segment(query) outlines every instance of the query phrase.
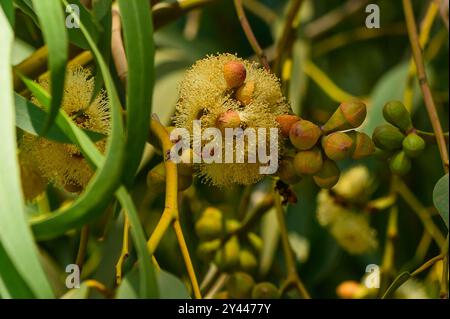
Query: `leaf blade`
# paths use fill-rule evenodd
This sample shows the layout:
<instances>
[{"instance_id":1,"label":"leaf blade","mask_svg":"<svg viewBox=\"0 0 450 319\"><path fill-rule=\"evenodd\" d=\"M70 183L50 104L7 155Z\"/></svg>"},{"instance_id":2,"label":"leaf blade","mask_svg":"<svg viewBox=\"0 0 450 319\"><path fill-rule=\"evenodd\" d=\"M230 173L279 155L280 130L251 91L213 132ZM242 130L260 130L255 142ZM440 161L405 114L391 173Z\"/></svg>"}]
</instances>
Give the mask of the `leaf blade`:
<instances>
[{"instance_id":1,"label":"leaf blade","mask_svg":"<svg viewBox=\"0 0 450 319\"><path fill-rule=\"evenodd\" d=\"M64 22L64 15L60 3L53 0L33 0L33 4L40 23L44 38L48 48L48 64L50 72L51 92L51 104L47 119L43 132L45 134L53 124L61 104L63 96L64 83L66 68L68 57L68 37Z\"/></svg>"},{"instance_id":2,"label":"leaf blade","mask_svg":"<svg viewBox=\"0 0 450 319\"><path fill-rule=\"evenodd\" d=\"M2 115L0 119L0 135L2 139L0 146L2 157L0 164L0 216L0 242L6 254L14 265L18 273L23 279L37 298L48 298L53 297L53 293L39 260L37 248L33 240L29 226L26 221L24 200L21 189L19 168L17 156L16 135L15 129L12 75L10 66L13 38L13 34L6 17L1 8L0 13L0 28L2 32L2 45L0 49L0 81L2 85L0 92L0 105L2 105ZM0 262L0 274L4 271L5 264ZM6 285L4 278L1 285Z\"/></svg>"}]
</instances>

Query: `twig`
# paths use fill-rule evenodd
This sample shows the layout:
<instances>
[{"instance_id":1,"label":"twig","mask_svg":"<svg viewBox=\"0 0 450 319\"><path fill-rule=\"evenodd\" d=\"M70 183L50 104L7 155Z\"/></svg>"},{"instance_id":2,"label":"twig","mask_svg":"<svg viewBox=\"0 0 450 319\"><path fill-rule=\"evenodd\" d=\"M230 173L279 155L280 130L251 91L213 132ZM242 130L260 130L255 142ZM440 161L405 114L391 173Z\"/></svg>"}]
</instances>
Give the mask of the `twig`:
<instances>
[{"instance_id":1,"label":"twig","mask_svg":"<svg viewBox=\"0 0 450 319\"><path fill-rule=\"evenodd\" d=\"M301 298L305 299L309 299L311 298L308 292L299 277L297 272L295 258L294 254L290 245L285 221L284 211L281 202L280 196L276 190L274 193L275 205L281 238L282 245L286 263L287 271L287 277L285 282L281 290L284 292L288 291L293 286L298 292Z\"/></svg>"},{"instance_id":2,"label":"twig","mask_svg":"<svg viewBox=\"0 0 450 319\"><path fill-rule=\"evenodd\" d=\"M219 276L219 277L208 293L205 295L205 299L212 299L216 294L225 284L228 279L229 275L224 273Z\"/></svg>"},{"instance_id":3,"label":"twig","mask_svg":"<svg viewBox=\"0 0 450 319\"><path fill-rule=\"evenodd\" d=\"M96 290L104 296L105 298L109 299L113 297L113 293L103 284L95 280L94 280L90 279L92 280L87 280L83 283L89 288L94 289Z\"/></svg>"},{"instance_id":4,"label":"twig","mask_svg":"<svg viewBox=\"0 0 450 319\"><path fill-rule=\"evenodd\" d=\"M387 231L386 236L386 240L383 259L381 267L381 275L380 273L381 281L380 292L385 290L383 289L392 277L394 269L394 252L395 246L394 246L398 233L398 206L393 206L390 210Z\"/></svg>"},{"instance_id":5,"label":"twig","mask_svg":"<svg viewBox=\"0 0 450 319\"><path fill-rule=\"evenodd\" d=\"M448 0L434 0L435 3L439 6L439 10L441 18L448 32L449 30L449 4Z\"/></svg>"},{"instance_id":6,"label":"twig","mask_svg":"<svg viewBox=\"0 0 450 319\"><path fill-rule=\"evenodd\" d=\"M419 40L420 46L423 49L426 45L429 39L430 31L438 11L438 7L434 2L430 2L430 4L421 24ZM406 108L410 111L412 110L413 98L414 93L413 88L413 79L416 74L416 70L413 57L411 57L409 64L408 75L405 88L403 101Z\"/></svg>"},{"instance_id":7,"label":"twig","mask_svg":"<svg viewBox=\"0 0 450 319\"><path fill-rule=\"evenodd\" d=\"M277 16L275 12L270 8L263 3L257 0L243 0L243 5L250 11L254 14L259 17L266 23L270 25L270 24L274 23L277 18Z\"/></svg>"},{"instance_id":8,"label":"twig","mask_svg":"<svg viewBox=\"0 0 450 319\"><path fill-rule=\"evenodd\" d=\"M449 160L448 153L442 129L428 82L420 45L417 33L417 28L411 3L411 0L403 0L403 5L406 21L412 52L416 66L419 82L423 95L429 118L436 136L440 154L443 164L445 173L448 173L449 169Z\"/></svg>"},{"instance_id":9,"label":"twig","mask_svg":"<svg viewBox=\"0 0 450 319\"><path fill-rule=\"evenodd\" d=\"M333 10L317 19L311 22L305 26L304 31L307 38L315 38L331 29L342 21L349 16L361 9L365 5L370 1L368 0L348 0L345 4L338 8Z\"/></svg>"},{"instance_id":10,"label":"twig","mask_svg":"<svg viewBox=\"0 0 450 319\"><path fill-rule=\"evenodd\" d=\"M116 284L119 286L122 280L122 268L124 261L128 258L129 254L129 226L130 228L129 220L126 213L124 213L124 217L123 236L122 247L120 255L115 267L116 275Z\"/></svg>"},{"instance_id":11,"label":"twig","mask_svg":"<svg viewBox=\"0 0 450 319\"><path fill-rule=\"evenodd\" d=\"M238 18L245 34L253 50L266 70L270 70L269 64L264 52L261 48L254 34L248 21L243 7L242 0L234 0L234 3Z\"/></svg>"},{"instance_id":12,"label":"twig","mask_svg":"<svg viewBox=\"0 0 450 319\"><path fill-rule=\"evenodd\" d=\"M168 133L164 127L154 115L151 121L151 129L160 142L161 143L164 156L164 160L166 179L165 208L159 221L155 229L152 233L147 244L150 254L153 255L160 241L170 225L174 227L178 243L179 244L192 286L195 298L201 298L201 295L195 273L179 222L177 180L177 165L168 158L167 154L170 154L170 150L173 144L170 140Z\"/></svg>"},{"instance_id":13,"label":"twig","mask_svg":"<svg viewBox=\"0 0 450 319\"><path fill-rule=\"evenodd\" d=\"M125 84L127 80L128 70L128 65L127 61L124 47L121 32L121 18L118 9L112 9L112 23L111 46L111 50L113 58L114 63L119 77L122 83Z\"/></svg>"},{"instance_id":14,"label":"twig","mask_svg":"<svg viewBox=\"0 0 450 319\"><path fill-rule=\"evenodd\" d=\"M76 264L79 268L81 274L84 261L86 254L87 247L89 236L89 227L90 226L86 225L82 227L80 235L80 239L79 246L76 259Z\"/></svg>"},{"instance_id":15,"label":"twig","mask_svg":"<svg viewBox=\"0 0 450 319\"><path fill-rule=\"evenodd\" d=\"M283 60L284 56L290 56L292 51L292 40L295 34L295 30L294 21L297 16L303 2L303 0L292 0L289 8L281 34L280 38L276 46L276 57L274 67L274 72L279 76L281 72L281 67Z\"/></svg>"},{"instance_id":16,"label":"twig","mask_svg":"<svg viewBox=\"0 0 450 319\"><path fill-rule=\"evenodd\" d=\"M415 133L423 138L428 142L433 143L437 143L437 141L436 137L434 133L424 131L416 129L415 128ZM450 142L449 141L449 132L444 132L446 133L443 133L446 143Z\"/></svg>"},{"instance_id":17,"label":"twig","mask_svg":"<svg viewBox=\"0 0 450 319\"><path fill-rule=\"evenodd\" d=\"M313 57L321 56L342 47L354 42L372 39L379 37L388 36L397 36L402 35L406 33L404 23L396 23L394 24L385 26L379 29L368 29L364 26L349 31L345 31L341 33L338 33L327 38L314 44L313 49Z\"/></svg>"},{"instance_id":18,"label":"twig","mask_svg":"<svg viewBox=\"0 0 450 319\"><path fill-rule=\"evenodd\" d=\"M178 218L176 219L173 224L178 243L184 260L191 283L195 298L197 299L201 299L201 294L200 290L193 265L190 257L188 248L186 243L184 237L180 223Z\"/></svg>"}]
</instances>

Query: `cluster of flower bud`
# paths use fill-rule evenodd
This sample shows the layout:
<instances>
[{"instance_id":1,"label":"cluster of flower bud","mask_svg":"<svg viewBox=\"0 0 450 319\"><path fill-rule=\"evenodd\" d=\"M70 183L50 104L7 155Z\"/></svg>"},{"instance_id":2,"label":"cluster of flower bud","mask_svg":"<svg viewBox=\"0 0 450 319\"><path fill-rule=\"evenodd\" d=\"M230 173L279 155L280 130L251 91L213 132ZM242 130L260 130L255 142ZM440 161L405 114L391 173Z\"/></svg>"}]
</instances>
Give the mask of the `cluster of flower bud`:
<instances>
[{"instance_id":1,"label":"cluster of flower bud","mask_svg":"<svg viewBox=\"0 0 450 319\"><path fill-rule=\"evenodd\" d=\"M197 254L199 258L206 262L213 262L223 271L228 272L237 270L241 270L252 274L257 269L258 263L257 258L262 248L262 239L256 234L252 232L248 232L244 234L238 232L241 226L240 222L234 219L224 219L223 213L219 209L212 207L208 207L202 213L200 217L195 224L195 230L197 235L201 241L197 249Z\"/></svg>"},{"instance_id":2,"label":"cluster of flower bud","mask_svg":"<svg viewBox=\"0 0 450 319\"><path fill-rule=\"evenodd\" d=\"M355 101L341 104L327 122L321 127L311 122L294 115L282 115L277 117L282 135L289 139L292 145L296 150L296 154L291 157L287 156L281 160L278 173L279 177L288 184L293 184L299 181L302 176L311 175L319 187L328 189L334 186L339 180L340 172L336 162L350 158L357 160L371 155L375 149L371 139L364 133L353 130L361 125L366 116L366 105L361 102Z\"/></svg>"},{"instance_id":3,"label":"cluster of flower bud","mask_svg":"<svg viewBox=\"0 0 450 319\"><path fill-rule=\"evenodd\" d=\"M246 299L279 299L281 296L280 290L273 284L269 282L264 282L256 283L251 275L245 272L238 271L233 273L229 278L225 286L226 290L216 295L216 298Z\"/></svg>"},{"instance_id":4,"label":"cluster of flower bud","mask_svg":"<svg viewBox=\"0 0 450 319\"><path fill-rule=\"evenodd\" d=\"M426 144L423 138L419 136L413 126L410 114L404 105L398 101L391 101L386 103L383 109L383 115L386 121L390 123L378 126L374 131L372 137L373 141L378 149L385 154L389 161L389 165L392 173L399 175L404 175L410 171L411 167L411 159L420 155L425 148Z\"/></svg>"}]
</instances>

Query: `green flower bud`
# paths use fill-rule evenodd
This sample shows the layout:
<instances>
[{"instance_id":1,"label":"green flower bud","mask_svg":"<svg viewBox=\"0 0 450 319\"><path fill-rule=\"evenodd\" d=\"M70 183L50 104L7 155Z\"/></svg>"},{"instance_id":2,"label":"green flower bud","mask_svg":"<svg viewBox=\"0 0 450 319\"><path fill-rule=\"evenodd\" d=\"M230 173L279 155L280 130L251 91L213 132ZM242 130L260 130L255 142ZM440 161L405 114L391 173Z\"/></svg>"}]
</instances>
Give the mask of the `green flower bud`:
<instances>
[{"instance_id":1,"label":"green flower bud","mask_svg":"<svg viewBox=\"0 0 450 319\"><path fill-rule=\"evenodd\" d=\"M236 231L236 230L240 228L241 224L238 220L234 219L229 219L225 221L226 232L228 233L232 233Z\"/></svg>"},{"instance_id":2,"label":"green flower bud","mask_svg":"<svg viewBox=\"0 0 450 319\"><path fill-rule=\"evenodd\" d=\"M404 151L400 151L391 158L389 162L392 173L399 175L404 175L410 171L411 167L411 162L409 158L406 155Z\"/></svg>"},{"instance_id":3,"label":"green flower bud","mask_svg":"<svg viewBox=\"0 0 450 319\"><path fill-rule=\"evenodd\" d=\"M323 162L323 166L322 168L317 174L313 176L313 178L316 184L320 187L325 189L329 189L333 187L339 180L340 175L340 171L338 167L334 161L327 159Z\"/></svg>"},{"instance_id":4,"label":"green flower bud","mask_svg":"<svg viewBox=\"0 0 450 319\"><path fill-rule=\"evenodd\" d=\"M352 156L352 158L356 160L361 159L367 157L371 155L375 152L375 146L370 137L366 134L361 132L354 131L348 133L351 138L352 138L354 145Z\"/></svg>"},{"instance_id":5,"label":"green flower bud","mask_svg":"<svg viewBox=\"0 0 450 319\"><path fill-rule=\"evenodd\" d=\"M252 232L248 232L247 235L248 240L252 248L258 253L259 253L262 251L263 245L263 241L261 237L256 234Z\"/></svg>"},{"instance_id":6,"label":"green flower bud","mask_svg":"<svg viewBox=\"0 0 450 319\"><path fill-rule=\"evenodd\" d=\"M278 169L277 174L284 183L292 185L298 183L301 179L301 178L296 172L293 163L293 159L289 157L285 157L280 160Z\"/></svg>"},{"instance_id":7,"label":"green flower bud","mask_svg":"<svg viewBox=\"0 0 450 319\"><path fill-rule=\"evenodd\" d=\"M405 132L413 128L410 114L402 102L398 101L391 101L386 103L383 109L383 115L387 122L388 122Z\"/></svg>"},{"instance_id":8,"label":"green flower bud","mask_svg":"<svg viewBox=\"0 0 450 319\"><path fill-rule=\"evenodd\" d=\"M206 208L201 217L196 221L195 228L196 232L200 239L205 240L213 239L219 237L222 233L222 212L216 208L210 207Z\"/></svg>"},{"instance_id":9,"label":"green flower bud","mask_svg":"<svg viewBox=\"0 0 450 319\"><path fill-rule=\"evenodd\" d=\"M327 157L334 161L342 160L348 158L353 152L354 148L354 144L352 138L344 132L335 132L323 137L321 141L322 147Z\"/></svg>"},{"instance_id":10,"label":"green flower bud","mask_svg":"<svg viewBox=\"0 0 450 319\"><path fill-rule=\"evenodd\" d=\"M239 258L240 246L238 238L235 235L226 242L222 249L216 252L215 260L215 264L223 271L229 271L235 269L239 264Z\"/></svg>"},{"instance_id":11,"label":"green flower bud","mask_svg":"<svg viewBox=\"0 0 450 319\"><path fill-rule=\"evenodd\" d=\"M215 239L215 240L203 242L200 243L197 248L197 256L202 260L206 262L212 260L216 252L220 247L221 243L221 239Z\"/></svg>"},{"instance_id":12,"label":"green flower bud","mask_svg":"<svg viewBox=\"0 0 450 319\"><path fill-rule=\"evenodd\" d=\"M413 158L419 156L425 148L426 144L424 140L420 136L415 133L409 133L403 141L402 146L403 144L403 149L406 155Z\"/></svg>"},{"instance_id":13,"label":"green flower bud","mask_svg":"<svg viewBox=\"0 0 450 319\"><path fill-rule=\"evenodd\" d=\"M252 298L255 299L279 299L281 296L280 292L277 288L276 286L269 282L261 282L263 283L256 284L253 289L252 292Z\"/></svg>"},{"instance_id":14,"label":"green flower bud","mask_svg":"<svg viewBox=\"0 0 450 319\"><path fill-rule=\"evenodd\" d=\"M253 288L255 283L252 277L248 274L244 272L234 272L229 278L226 284L226 287L230 297L234 299L246 299L250 298L251 294Z\"/></svg>"},{"instance_id":15,"label":"green flower bud","mask_svg":"<svg viewBox=\"0 0 450 319\"><path fill-rule=\"evenodd\" d=\"M313 123L309 121L305 120L300 120L292 125L291 130L290 128L289 134L290 140L294 147L300 150L307 150L311 148L316 144L322 133L319 127Z\"/></svg>"},{"instance_id":16,"label":"green flower bud","mask_svg":"<svg viewBox=\"0 0 450 319\"><path fill-rule=\"evenodd\" d=\"M258 264L257 260L254 254L250 251L246 249L242 249L239 254L239 263L240 267L243 271L251 273L257 268Z\"/></svg>"},{"instance_id":17,"label":"green flower bud","mask_svg":"<svg viewBox=\"0 0 450 319\"><path fill-rule=\"evenodd\" d=\"M341 103L337 110L333 114L330 118L325 124L322 128L323 132L326 134L337 131L341 131L359 127L365 119L366 115L366 105L359 101L349 102Z\"/></svg>"},{"instance_id":18,"label":"green flower bud","mask_svg":"<svg viewBox=\"0 0 450 319\"><path fill-rule=\"evenodd\" d=\"M165 180L166 178L164 162L161 162L150 170L147 175L147 185L150 190L157 193L165 191ZM192 175L186 175L178 174L178 180L177 187L180 192L185 190L191 186L193 181Z\"/></svg>"},{"instance_id":19,"label":"green flower bud","mask_svg":"<svg viewBox=\"0 0 450 319\"><path fill-rule=\"evenodd\" d=\"M323 165L322 152L318 147L315 147L310 150L304 151L299 151L294 158L293 166L298 175L311 175L315 174L320 171Z\"/></svg>"},{"instance_id":20,"label":"green flower bud","mask_svg":"<svg viewBox=\"0 0 450 319\"><path fill-rule=\"evenodd\" d=\"M373 132L372 139L375 145L379 148L385 150L394 150L402 148L402 143L405 136L403 134L399 129L389 124L385 124L377 127Z\"/></svg>"}]
</instances>

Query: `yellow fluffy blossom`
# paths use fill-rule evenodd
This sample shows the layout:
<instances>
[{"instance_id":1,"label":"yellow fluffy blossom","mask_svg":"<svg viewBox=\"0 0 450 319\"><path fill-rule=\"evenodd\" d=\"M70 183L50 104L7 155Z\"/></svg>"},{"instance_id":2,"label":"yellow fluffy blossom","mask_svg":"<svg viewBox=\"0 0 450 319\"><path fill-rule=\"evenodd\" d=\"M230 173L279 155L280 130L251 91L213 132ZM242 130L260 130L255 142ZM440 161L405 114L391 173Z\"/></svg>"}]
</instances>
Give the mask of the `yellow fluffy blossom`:
<instances>
[{"instance_id":1,"label":"yellow fluffy blossom","mask_svg":"<svg viewBox=\"0 0 450 319\"><path fill-rule=\"evenodd\" d=\"M333 191L346 200L352 202L363 202L367 201L370 196L373 192L374 188L374 183L369 171L365 166L360 165L352 168L343 173L338 183L333 187Z\"/></svg>"},{"instance_id":2,"label":"yellow fluffy blossom","mask_svg":"<svg viewBox=\"0 0 450 319\"><path fill-rule=\"evenodd\" d=\"M376 231L370 227L369 221L367 216L362 214L348 211L345 211L331 224L330 231L333 236L342 248L352 254L361 254L369 252L377 247Z\"/></svg>"},{"instance_id":3,"label":"yellow fluffy blossom","mask_svg":"<svg viewBox=\"0 0 450 319\"><path fill-rule=\"evenodd\" d=\"M262 68L256 63L241 59L231 54L219 54L221 55L210 56L197 62L187 71L181 84L174 122L177 127L186 129L193 134L193 120L200 120L202 132L205 128L215 127L221 129L225 127L238 128L277 128L276 116L288 113L290 108L282 94L279 81L276 76ZM249 163L243 163L203 163L199 165L197 174L202 177L203 181L219 186L229 186L235 184L248 185L258 181L264 176L259 173L260 163ZM249 145L246 145L244 155L247 159ZM226 143L222 143L223 151ZM246 68L239 70L242 65Z\"/></svg>"},{"instance_id":4,"label":"yellow fluffy blossom","mask_svg":"<svg viewBox=\"0 0 450 319\"><path fill-rule=\"evenodd\" d=\"M345 172L336 186L331 190L321 190L317 197L317 205L316 216L319 223L323 226L328 228L331 234L342 248L352 254L362 254L371 251L377 247L376 231L370 226L369 217L365 212L361 211L361 206L354 205L355 203L362 204L368 200L373 192L373 181L366 167L361 166L357 166Z\"/></svg>"},{"instance_id":5,"label":"yellow fluffy blossom","mask_svg":"<svg viewBox=\"0 0 450 319\"><path fill-rule=\"evenodd\" d=\"M27 158L28 165L32 165L45 178L56 185L72 192L80 192L87 184L94 173L76 145L69 144L63 144L40 137L25 133L20 144L21 151ZM105 92L101 91L91 104L90 102L94 87L94 79L89 71L82 67L72 67L67 70L66 75L63 99L60 108L71 117L79 127L95 132L107 135L110 127L110 116L108 102ZM39 80L39 84L46 90L50 90L49 77L44 77ZM106 142L104 139L95 144L100 150L104 152ZM36 105L40 103L33 96L32 100Z\"/></svg>"}]
</instances>

